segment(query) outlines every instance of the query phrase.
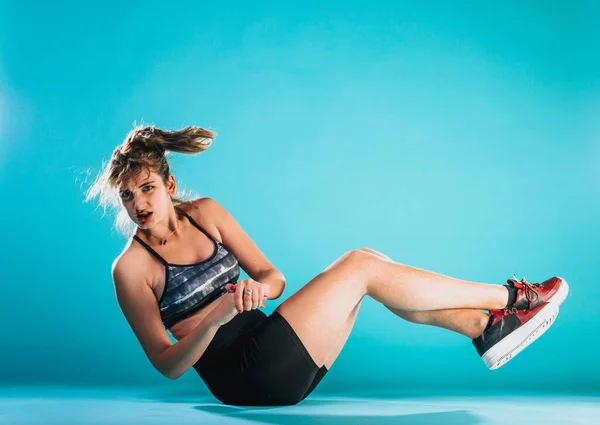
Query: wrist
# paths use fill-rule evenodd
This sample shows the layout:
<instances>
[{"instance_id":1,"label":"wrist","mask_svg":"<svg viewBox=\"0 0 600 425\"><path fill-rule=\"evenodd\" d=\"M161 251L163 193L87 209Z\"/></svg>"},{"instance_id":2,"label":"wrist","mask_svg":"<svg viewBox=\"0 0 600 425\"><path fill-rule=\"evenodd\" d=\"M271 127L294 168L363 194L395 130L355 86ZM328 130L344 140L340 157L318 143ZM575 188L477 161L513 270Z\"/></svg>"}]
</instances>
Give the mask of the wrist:
<instances>
[{"instance_id":1,"label":"wrist","mask_svg":"<svg viewBox=\"0 0 600 425\"><path fill-rule=\"evenodd\" d=\"M264 284L268 285L269 289L268 299L275 299L279 297L282 293L285 287L285 278L279 270L275 269L271 269L260 274L255 280L256 280Z\"/></svg>"},{"instance_id":2,"label":"wrist","mask_svg":"<svg viewBox=\"0 0 600 425\"><path fill-rule=\"evenodd\" d=\"M209 322L207 327L209 331L213 331L216 332L224 323L220 322L222 321L218 319L214 319Z\"/></svg>"},{"instance_id":3,"label":"wrist","mask_svg":"<svg viewBox=\"0 0 600 425\"><path fill-rule=\"evenodd\" d=\"M206 331L214 331L216 332L222 325L222 323L220 323L220 318L216 317L215 318L211 317L213 315L209 315L201 322L200 326L204 327Z\"/></svg>"}]
</instances>

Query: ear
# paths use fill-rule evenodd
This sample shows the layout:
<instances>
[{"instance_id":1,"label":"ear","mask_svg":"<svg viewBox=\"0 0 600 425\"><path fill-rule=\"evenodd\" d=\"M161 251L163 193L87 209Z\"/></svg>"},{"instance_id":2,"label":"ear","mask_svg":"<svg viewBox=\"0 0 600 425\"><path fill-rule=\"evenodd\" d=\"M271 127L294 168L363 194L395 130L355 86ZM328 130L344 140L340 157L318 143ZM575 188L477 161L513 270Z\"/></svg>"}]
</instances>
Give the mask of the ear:
<instances>
[{"instance_id":1,"label":"ear","mask_svg":"<svg viewBox=\"0 0 600 425\"><path fill-rule=\"evenodd\" d=\"M166 186L168 191L169 196L173 196L175 194L176 188L176 183L174 178L172 174L169 174L169 177L168 177Z\"/></svg>"}]
</instances>

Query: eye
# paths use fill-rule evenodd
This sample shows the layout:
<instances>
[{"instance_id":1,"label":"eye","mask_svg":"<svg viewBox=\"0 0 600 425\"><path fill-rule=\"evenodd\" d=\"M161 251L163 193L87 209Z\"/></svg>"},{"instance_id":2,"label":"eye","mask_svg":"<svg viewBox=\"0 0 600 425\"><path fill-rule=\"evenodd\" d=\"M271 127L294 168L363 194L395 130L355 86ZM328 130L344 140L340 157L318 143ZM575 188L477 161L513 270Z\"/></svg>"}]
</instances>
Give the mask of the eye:
<instances>
[{"instance_id":1,"label":"eye","mask_svg":"<svg viewBox=\"0 0 600 425\"><path fill-rule=\"evenodd\" d=\"M150 185L148 185L144 187L143 190L143 191L147 192L151 190L154 187ZM146 190L147 189L149 190Z\"/></svg>"},{"instance_id":2,"label":"eye","mask_svg":"<svg viewBox=\"0 0 600 425\"><path fill-rule=\"evenodd\" d=\"M129 200L132 196L132 192L128 190L121 192L121 198L124 200Z\"/></svg>"}]
</instances>

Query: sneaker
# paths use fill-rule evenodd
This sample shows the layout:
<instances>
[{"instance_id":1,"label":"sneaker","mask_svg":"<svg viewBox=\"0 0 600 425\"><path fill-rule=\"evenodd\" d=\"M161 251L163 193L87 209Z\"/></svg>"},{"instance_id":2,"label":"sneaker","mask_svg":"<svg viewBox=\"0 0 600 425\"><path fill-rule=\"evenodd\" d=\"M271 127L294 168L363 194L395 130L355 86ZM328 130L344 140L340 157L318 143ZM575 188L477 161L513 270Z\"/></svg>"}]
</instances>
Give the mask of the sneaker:
<instances>
[{"instance_id":1,"label":"sneaker","mask_svg":"<svg viewBox=\"0 0 600 425\"><path fill-rule=\"evenodd\" d=\"M471 341L487 366L491 370L497 369L505 364L538 338L550 327L558 315L559 309L558 304L544 302L529 310L507 309L490 311L491 316L488 325L482 334Z\"/></svg>"},{"instance_id":2,"label":"sneaker","mask_svg":"<svg viewBox=\"0 0 600 425\"><path fill-rule=\"evenodd\" d=\"M508 286L515 288L517 290L516 297L514 304L506 307L521 310L530 310L545 302L555 303L558 307L563 302L568 294L569 290L567 282L563 279L559 277L553 277L541 283L528 283L524 277L519 282L515 275L513 279L507 279Z\"/></svg>"}]
</instances>

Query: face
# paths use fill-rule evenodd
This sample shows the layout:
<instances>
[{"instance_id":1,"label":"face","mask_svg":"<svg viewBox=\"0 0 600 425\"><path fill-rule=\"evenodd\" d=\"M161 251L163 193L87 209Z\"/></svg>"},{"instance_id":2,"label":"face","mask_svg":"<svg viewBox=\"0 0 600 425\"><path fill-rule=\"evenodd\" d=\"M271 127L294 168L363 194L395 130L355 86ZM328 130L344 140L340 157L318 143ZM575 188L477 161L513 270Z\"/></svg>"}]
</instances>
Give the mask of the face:
<instances>
[{"instance_id":1,"label":"face","mask_svg":"<svg viewBox=\"0 0 600 425\"><path fill-rule=\"evenodd\" d=\"M134 178L120 188L119 195L122 203L131 219L141 228L147 229L152 227L156 223L164 219L168 214L172 205L171 196L174 194L176 185L173 176L170 174L166 184L160 175L154 172L141 172Z\"/></svg>"}]
</instances>

